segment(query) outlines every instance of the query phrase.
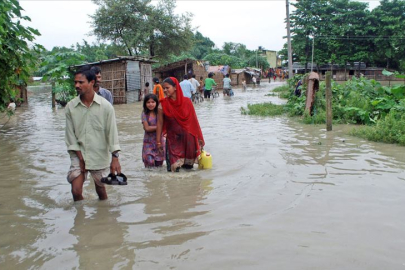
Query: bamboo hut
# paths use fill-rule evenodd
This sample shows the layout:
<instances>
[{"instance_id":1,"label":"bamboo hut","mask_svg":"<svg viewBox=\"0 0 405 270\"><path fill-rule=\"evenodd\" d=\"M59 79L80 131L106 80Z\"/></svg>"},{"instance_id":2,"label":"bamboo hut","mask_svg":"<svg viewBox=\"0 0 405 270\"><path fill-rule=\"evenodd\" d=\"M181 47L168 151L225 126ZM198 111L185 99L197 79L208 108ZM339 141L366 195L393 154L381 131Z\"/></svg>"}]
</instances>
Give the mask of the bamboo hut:
<instances>
[{"instance_id":1,"label":"bamboo hut","mask_svg":"<svg viewBox=\"0 0 405 270\"><path fill-rule=\"evenodd\" d=\"M111 91L114 100L114 104L119 104L132 103L138 100L139 91L142 90L146 82L152 83L152 74L151 63L156 63L156 61L144 57L134 56L125 56L112 59L104 60L97 62L80 65L76 65L75 68L77 69L85 65L98 66L101 68L102 80L101 87Z\"/></svg>"},{"instance_id":2,"label":"bamboo hut","mask_svg":"<svg viewBox=\"0 0 405 270\"><path fill-rule=\"evenodd\" d=\"M157 68L153 69L153 72L157 78L161 81L168 77L174 77L180 81L182 81L185 74L195 74L198 81L202 76L204 80L210 72L214 73L213 78L217 84L217 89L222 89L222 81L226 74L230 73L230 66L209 66L208 62L201 61L190 59L185 59L183 60L167 64Z\"/></svg>"},{"instance_id":3,"label":"bamboo hut","mask_svg":"<svg viewBox=\"0 0 405 270\"><path fill-rule=\"evenodd\" d=\"M261 72L261 70L260 69L252 68L244 68L242 69L233 69L231 72L231 77L230 75L232 85L241 85L243 80L247 81L246 82L246 84L251 84L253 83L252 79L254 75L256 78L260 78Z\"/></svg>"}]
</instances>

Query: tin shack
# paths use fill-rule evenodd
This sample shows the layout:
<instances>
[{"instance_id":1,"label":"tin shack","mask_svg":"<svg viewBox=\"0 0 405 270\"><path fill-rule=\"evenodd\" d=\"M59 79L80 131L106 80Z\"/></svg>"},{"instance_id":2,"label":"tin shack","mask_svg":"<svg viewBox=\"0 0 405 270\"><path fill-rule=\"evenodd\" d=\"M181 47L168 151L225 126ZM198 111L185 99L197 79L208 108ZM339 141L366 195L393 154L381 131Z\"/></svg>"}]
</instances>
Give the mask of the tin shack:
<instances>
[{"instance_id":1,"label":"tin shack","mask_svg":"<svg viewBox=\"0 0 405 270\"><path fill-rule=\"evenodd\" d=\"M152 71L151 64L158 62L149 58L134 56L123 56L114 59L104 60L97 62L80 65L76 65L75 68L78 69L84 65L97 66L101 67L102 80L101 87L108 89L113 94L114 104L119 104L132 103L138 100L139 91L142 90L146 82L149 82L152 86Z\"/></svg>"}]
</instances>

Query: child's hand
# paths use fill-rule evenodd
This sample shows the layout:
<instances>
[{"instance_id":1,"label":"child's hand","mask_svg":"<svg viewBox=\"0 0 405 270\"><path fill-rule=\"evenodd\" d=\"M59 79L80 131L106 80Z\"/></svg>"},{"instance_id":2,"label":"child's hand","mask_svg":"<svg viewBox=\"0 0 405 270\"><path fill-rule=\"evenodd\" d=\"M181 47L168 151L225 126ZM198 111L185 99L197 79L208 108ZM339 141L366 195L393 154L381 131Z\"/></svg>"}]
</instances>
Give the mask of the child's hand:
<instances>
[{"instance_id":1,"label":"child's hand","mask_svg":"<svg viewBox=\"0 0 405 270\"><path fill-rule=\"evenodd\" d=\"M158 152L161 153L163 153L163 147L161 143L157 143Z\"/></svg>"}]
</instances>

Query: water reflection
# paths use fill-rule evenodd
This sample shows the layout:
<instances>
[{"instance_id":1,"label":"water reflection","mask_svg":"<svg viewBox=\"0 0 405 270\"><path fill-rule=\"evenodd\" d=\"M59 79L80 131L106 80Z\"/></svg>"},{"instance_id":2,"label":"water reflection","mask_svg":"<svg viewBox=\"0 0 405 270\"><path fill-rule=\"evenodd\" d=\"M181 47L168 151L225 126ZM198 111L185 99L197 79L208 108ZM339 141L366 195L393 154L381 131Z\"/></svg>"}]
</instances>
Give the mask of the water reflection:
<instances>
[{"instance_id":1,"label":"water reflection","mask_svg":"<svg viewBox=\"0 0 405 270\"><path fill-rule=\"evenodd\" d=\"M120 213L111 208L111 206L102 202L94 207L89 207L82 205L76 207L77 212L75 217L73 226L69 231L78 241L72 245L78 259L78 265L80 269L85 268L94 269L98 268L109 269L114 269L114 267L119 267L133 265L134 255L123 243L125 242L124 238L127 227L126 225L117 221Z\"/></svg>"},{"instance_id":2,"label":"water reflection","mask_svg":"<svg viewBox=\"0 0 405 270\"><path fill-rule=\"evenodd\" d=\"M204 195L210 187L202 183L201 178L196 175L193 178L188 175L184 177L164 180L154 177L145 182L145 186L148 191L148 195L141 199L139 202L145 204L144 213L149 216L145 220L135 223L135 228L138 225L148 224L149 230L152 223L152 230L147 233L151 238L140 242L140 247L150 247L155 246L180 244L194 238L205 234L207 232L199 231L203 228L197 229L201 226L195 221L195 217L209 213L201 208L203 204ZM134 228L133 232L138 231ZM189 228L192 228L191 233Z\"/></svg>"},{"instance_id":3,"label":"water reflection","mask_svg":"<svg viewBox=\"0 0 405 270\"><path fill-rule=\"evenodd\" d=\"M402 148L395 145L391 145L368 142L358 138L347 136L348 130L353 127L345 125L335 125L332 132L327 132L323 126L308 126L298 125L293 121L286 121L290 124L288 130L279 137L285 146L281 148L283 152L283 156L286 160L288 164L292 164L311 168L310 179L323 179L330 175L356 176L357 177L371 174L380 175L383 173L399 173L404 170L404 152L397 150ZM386 155L386 159L381 157Z\"/></svg>"}]
</instances>

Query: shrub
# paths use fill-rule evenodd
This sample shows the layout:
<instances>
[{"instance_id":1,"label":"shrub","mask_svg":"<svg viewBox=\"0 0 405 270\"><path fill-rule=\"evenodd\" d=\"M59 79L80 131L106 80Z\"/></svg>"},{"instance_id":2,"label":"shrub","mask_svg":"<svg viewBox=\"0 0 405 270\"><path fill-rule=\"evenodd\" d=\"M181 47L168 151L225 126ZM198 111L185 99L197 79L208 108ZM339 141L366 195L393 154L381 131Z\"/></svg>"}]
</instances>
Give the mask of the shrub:
<instances>
[{"instance_id":1,"label":"shrub","mask_svg":"<svg viewBox=\"0 0 405 270\"><path fill-rule=\"evenodd\" d=\"M351 135L367 139L373 141L389 143L397 143L401 145L405 146L405 113L393 110L388 114L386 115L384 119L379 120L375 126L368 126L360 128L352 129L350 132Z\"/></svg>"}]
</instances>

